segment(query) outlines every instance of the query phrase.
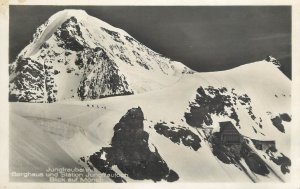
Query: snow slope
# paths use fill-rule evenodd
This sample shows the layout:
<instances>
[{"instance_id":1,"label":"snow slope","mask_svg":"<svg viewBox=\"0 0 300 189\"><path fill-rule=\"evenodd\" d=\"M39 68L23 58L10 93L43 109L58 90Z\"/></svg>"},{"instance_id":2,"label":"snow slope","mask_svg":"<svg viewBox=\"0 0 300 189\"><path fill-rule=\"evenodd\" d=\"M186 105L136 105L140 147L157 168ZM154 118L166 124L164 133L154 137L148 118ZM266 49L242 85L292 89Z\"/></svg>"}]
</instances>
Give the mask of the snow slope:
<instances>
[{"instance_id":1,"label":"snow slope","mask_svg":"<svg viewBox=\"0 0 300 189\"><path fill-rule=\"evenodd\" d=\"M109 147L114 133L114 127L129 109L140 107L144 114L144 129L149 135L149 149L155 147L162 158L168 165L170 169L174 170L179 176L178 182L280 182L289 180L289 173L282 171L282 165L275 161L283 154L289 158L290 134L290 122L283 121L284 133L275 127L271 119L278 115L285 113L291 116L290 103L291 95L290 80L283 75L271 61L264 60L245 65L229 70L217 72L199 73L184 76L175 83L162 89L128 96L120 96L88 101L79 101L70 99L56 103L50 104L11 103L11 111L18 115L30 120L35 120L36 124L52 125L48 120L55 120L59 128L70 130L70 125L73 131L63 132L58 129L59 135L48 132L63 150L76 161L81 157L86 158L103 148ZM210 135L206 128L212 128L214 133L219 131L219 121L229 121L233 123L241 134L247 139L251 154L255 154L266 163L267 174L258 173L252 170L246 157L234 163L224 163L213 151L213 144L209 139ZM223 87L227 91L214 94L224 96L230 99L230 106L226 106L223 113L206 112L212 119L211 125L203 124L199 127L189 123L186 115L190 113L193 106L197 107L196 96L202 96L196 90L202 87L208 99L217 97L209 92L213 89L220 92ZM199 137L201 146L197 151L181 143L174 143L167 137L158 133L155 128L156 123L162 123L170 128L183 128L191 131ZM249 139L254 139L262 141L275 140L277 152L268 152L256 149L253 143ZM234 108L239 120L238 126L236 117L230 117L232 110ZM129 178L124 178L129 182L138 182ZM80 165L90 169L83 161ZM114 167L115 172L121 172L118 167ZM245 101L245 93L251 101ZM220 101L219 106L224 102ZM237 98L234 104L235 97Z\"/></svg>"},{"instance_id":2,"label":"snow slope","mask_svg":"<svg viewBox=\"0 0 300 189\"><path fill-rule=\"evenodd\" d=\"M34 173L39 174L41 173L46 174L46 169L51 168L63 167L68 168L81 167L71 157L65 150L60 147L52 137L53 136L46 133L43 129L29 120L25 118L14 114L10 114L10 120L9 151L10 160L9 163L10 173L16 172L17 173ZM35 181L49 181L43 177L34 177L28 178L24 176L18 176L10 175L10 181L18 181L27 182L31 179L35 179Z\"/></svg>"}]
</instances>

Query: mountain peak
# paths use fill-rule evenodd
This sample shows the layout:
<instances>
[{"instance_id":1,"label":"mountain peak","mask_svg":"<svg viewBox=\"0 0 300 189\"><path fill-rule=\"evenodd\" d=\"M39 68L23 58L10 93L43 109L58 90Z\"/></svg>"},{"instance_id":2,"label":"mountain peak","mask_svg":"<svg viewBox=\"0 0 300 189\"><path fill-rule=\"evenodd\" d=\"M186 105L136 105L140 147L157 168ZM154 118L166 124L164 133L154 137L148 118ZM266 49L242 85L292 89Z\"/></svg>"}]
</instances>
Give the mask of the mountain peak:
<instances>
[{"instance_id":1,"label":"mountain peak","mask_svg":"<svg viewBox=\"0 0 300 189\"><path fill-rule=\"evenodd\" d=\"M77 9L65 9L56 13L52 16L51 15L50 20L54 18L58 18L62 16L63 15L65 16L63 16L65 19L73 16L76 17L80 18L88 16L87 12L85 10Z\"/></svg>"},{"instance_id":2,"label":"mountain peak","mask_svg":"<svg viewBox=\"0 0 300 189\"><path fill-rule=\"evenodd\" d=\"M65 9L59 12L66 12L70 15L87 15L86 11L81 9Z\"/></svg>"},{"instance_id":3,"label":"mountain peak","mask_svg":"<svg viewBox=\"0 0 300 189\"><path fill-rule=\"evenodd\" d=\"M173 61L155 52L136 40L126 32L107 23L95 17L88 15L84 10L66 9L56 13L52 16L42 25L38 27L31 43L26 46L17 57L15 62L10 65L11 80L10 89L10 95L14 101L49 102L72 98L83 100L88 99L96 99L110 96L136 94L166 87L176 82L185 74L191 74L190 69L178 62ZM23 81L24 73L28 79Z\"/></svg>"}]
</instances>

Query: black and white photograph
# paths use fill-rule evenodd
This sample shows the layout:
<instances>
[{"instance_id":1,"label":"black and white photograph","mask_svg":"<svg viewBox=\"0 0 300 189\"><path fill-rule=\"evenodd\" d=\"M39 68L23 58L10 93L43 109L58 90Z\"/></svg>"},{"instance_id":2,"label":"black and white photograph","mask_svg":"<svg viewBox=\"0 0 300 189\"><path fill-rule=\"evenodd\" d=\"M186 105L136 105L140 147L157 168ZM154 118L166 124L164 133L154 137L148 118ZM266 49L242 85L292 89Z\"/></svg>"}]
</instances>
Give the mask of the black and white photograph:
<instances>
[{"instance_id":1,"label":"black and white photograph","mask_svg":"<svg viewBox=\"0 0 300 189\"><path fill-rule=\"evenodd\" d=\"M293 175L292 167L294 163L291 137L295 126L292 99L293 65L299 62L292 62L292 5L286 5L186 6L102 5L19 5L9 5L8 63L4 63L8 74L7 100L9 111L8 126L8 152L9 182L18 183L204 183L290 183Z\"/></svg>"}]
</instances>

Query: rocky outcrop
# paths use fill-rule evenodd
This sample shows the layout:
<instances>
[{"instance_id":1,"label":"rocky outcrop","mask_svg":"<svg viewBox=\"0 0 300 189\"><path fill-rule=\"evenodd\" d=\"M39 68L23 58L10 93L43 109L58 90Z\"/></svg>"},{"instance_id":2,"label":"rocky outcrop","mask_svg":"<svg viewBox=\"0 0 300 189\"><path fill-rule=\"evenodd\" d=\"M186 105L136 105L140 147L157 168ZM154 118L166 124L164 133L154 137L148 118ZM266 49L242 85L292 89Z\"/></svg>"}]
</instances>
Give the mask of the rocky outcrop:
<instances>
[{"instance_id":1,"label":"rocky outcrop","mask_svg":"<svg viewBox=\"0 0 300 189\"><path fill-rule=\"evenodd\" d=\"M183 144L183 145L193 149L193 150L197 151L201 146L201 140L198 135L193 132L187 128L183 127L170 127L163 123L157 123L154 127L154 128L156 131L158 133L164 136L169 139L174 143L179 144Z\"/></svg>"},{"instance_id":2,"label":"rocky outcrop","mask_svg":"<svg viewBox=\"0 0 300 189\"><path fill-rule=\"evenodd\" d=\"M162 158L155 146L153 151L150 150L148 145L149 134L144 131L144 126L143 124L144 116L141 108L132 108L126 113L114 127L114 135L111 141L111 147L106 147L95 153L89 157L89 160L96 169L101 172L112 175L116 175L112 168L112 166L116 165L120 171L132 179L137 180L142 180L147 179L155 182L163 180L170 182L177 181L179 177L176 172L170 169L167 164ZM126 182L127 179L118 175L110 178L116 182Z\"/></svg>"},{"instance_id":3,"label":"rocky outcrop","mask_svg":"<svg viewBox=\"0 0 300 189\"><path fill-rule=\"evenodd\" d=\"M76 18L75 17L71 17L64 22L54 34L62 43L60 45L62 48L74 51L80 51L84 50L84 45L85 47L84 41L82 37L82 33L80 29L79 25Z\"/></svg>"},{"instance_id":4,"label":"rocky outcrop","mask_svg":"<svg viewBox=\"0 0 300 189\"><path fill-rule=\"evenodd\" d=\"M195 127L202 127L204 124L209 126L213 124L213 120L211 116L213 114L218 115L227 116L235 121L237 126L239 126L239 119L235 109L233 105L237 100L237 96L232 93L232 95L225 87L221 88L215 88L210 86L206 88L201 87L197 89L197 93L196 98L194 102L190 103L190 112L185 113L185 117L188 124ZM226 108L230 109L232 111L227 113Z\"/></svg>"},{"instance_id":5,"label":"rocky outcrop","mask_svg":"<svg viewBox=\"0 0 300 189\"><path fill-rule=\"evenodd\" d=\"M21 102L52 102L56 101L57 87L52 76L54 72L53 67L40 63L29 58L19 58L16 62L15 72L15 76L10 80L9 93L9 101L14 102L18 101Z\"/></svg>"},{"instance_id":6,"label":"rocky outcrop","mask_svg":"<svg viewBox=\"0 0 300 189\"><path fill-rule=\"evenodd\" d=\"M213 121L212 117L213 115L218 116L227 117L233 121L237 127L241 127L239 118L238 113L238 106L242 106L246 112L248 116L252 119L254 123L256 128L262 128L262 119L254 114L251 103L251 98L246 94L237 94L234 88L228 89L224 87L220 88L216 88L209 86L205 88L201 87L197 89L197 94L195 100L189 104L190 111L185 113L185 118L187 123L192 126L200 128L204 126L209 126L213 125Z\"/></svg>"},{"instance_id":7,"label":"rocky outcrop","mask_svg":"<svg viewBox=\"0 0 300 189\"><path fill-rule=\"evenodd\" d=\"M120 73L120 71L114 61L108 57L105 51L100 47L96 47L95 49L91 49L87 50L79 54L77 54L77 58L76 62L75 62L79 69L83 68L83 73L81 81L77 90L78 97L82 100L89 99L97 99L110 96L127 95L133 94L133 90L129 89L128 83L124 75Z\"/></svg>"},{"instance_id":8,"label":"rocky outcrop","mask_svg":"<svg viewBox=\"0 0 300 189\"><path fill-rule=\"evenodd\" d=\"M283 122L289 122L291 121L291 117L286 113L282 113L284 114L280 114L272 118L271 119L272 124L277 128L280 132L285 133L285 125L284 127Z\"/></svg>"}]
</instances>

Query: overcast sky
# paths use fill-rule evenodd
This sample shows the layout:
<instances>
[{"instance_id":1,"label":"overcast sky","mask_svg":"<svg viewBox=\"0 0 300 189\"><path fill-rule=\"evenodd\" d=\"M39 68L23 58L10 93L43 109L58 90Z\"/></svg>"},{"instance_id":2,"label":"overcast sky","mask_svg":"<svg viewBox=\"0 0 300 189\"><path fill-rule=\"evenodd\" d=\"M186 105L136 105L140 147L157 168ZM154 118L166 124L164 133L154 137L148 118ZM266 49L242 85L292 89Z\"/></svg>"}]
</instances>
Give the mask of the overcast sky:
<instances>
[{"instance_id":1,"label":"overcast sky","mask_svg":"<svg viewBox=\"0 0 300 189\"><path fill-rule=\"evenodd\" d=\"M98 18L114 26L125 30L139 41L155 51L174 60L179 61L191 68L197 71L214 71L227 69L243 64L263 59L268 55L272 55L280 61L283 66L283 71L289 78L291 75L291 8L288 6L250 6L244 7L236 6L232 7L228 6L181 6L177 7L171 6L164 7L117 6L33 6L10 6L10 63L14 60L19 52L29 43L37 27L44 23L49 17L58 11L67 8L83 9L89 14Z\"/></svg>"}]
</instances>

